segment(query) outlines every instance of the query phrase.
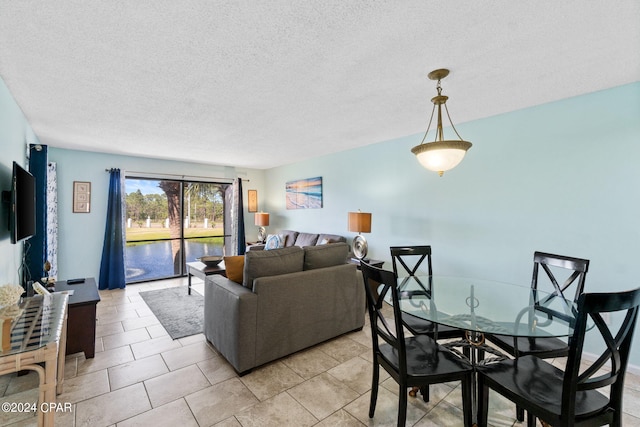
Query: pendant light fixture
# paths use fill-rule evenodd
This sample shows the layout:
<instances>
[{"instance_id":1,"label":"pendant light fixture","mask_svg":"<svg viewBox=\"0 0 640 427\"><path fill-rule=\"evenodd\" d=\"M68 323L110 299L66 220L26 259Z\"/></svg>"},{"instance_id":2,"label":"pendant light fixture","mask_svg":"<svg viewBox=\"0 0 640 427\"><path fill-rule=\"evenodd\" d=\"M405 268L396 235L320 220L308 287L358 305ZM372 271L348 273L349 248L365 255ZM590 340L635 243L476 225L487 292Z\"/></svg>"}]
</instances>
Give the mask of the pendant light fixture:
<instances>
[{"instance_id":1,"label":"pendant light fixture","mask_svg":"<svg viewBox=\"0 0 640 427\"><path fill-rule=\"evenodd\" d=\"M431 100L434 105L428 126L423 138L420 144L412 148L412 152L416 155L420 163L427 169L438 172L441 177L444 172L453 168L461 162L466 152L472 145L470 142L462 140L451 120L446 103L448 97L441 94L442 90L441 83L441 79L445 78L449 73L449 69L439 69L433 71L428 74L428 78L432 80L437 80L437 96L433 97ZM452 128L458 137L458 140L444 140L442 121L442 107L443 105ZM435 140L432 142L424 143L430 128L437 106L437 123Z\"/></svg>"}]
</instances>

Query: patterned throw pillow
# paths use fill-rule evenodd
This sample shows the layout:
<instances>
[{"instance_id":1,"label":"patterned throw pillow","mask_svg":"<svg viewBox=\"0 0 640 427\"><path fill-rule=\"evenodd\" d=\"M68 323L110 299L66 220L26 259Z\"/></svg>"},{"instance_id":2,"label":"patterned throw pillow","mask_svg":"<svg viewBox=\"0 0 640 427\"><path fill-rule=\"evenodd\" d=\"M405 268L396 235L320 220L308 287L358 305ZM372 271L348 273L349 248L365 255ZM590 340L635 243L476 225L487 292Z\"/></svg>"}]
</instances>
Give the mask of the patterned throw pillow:
<instances>
[{"instance_id":1,"label":"patterned throw pillow","mask_svg":"<svg viewBox=\"0 0 640 427\"><path fill-rule=\"evenodd\" d=\"M268 250L282 248L284 247L285 240L283 235L281 234L271 234L267 236L264 250Z\"/></svg>"}]
</instances>

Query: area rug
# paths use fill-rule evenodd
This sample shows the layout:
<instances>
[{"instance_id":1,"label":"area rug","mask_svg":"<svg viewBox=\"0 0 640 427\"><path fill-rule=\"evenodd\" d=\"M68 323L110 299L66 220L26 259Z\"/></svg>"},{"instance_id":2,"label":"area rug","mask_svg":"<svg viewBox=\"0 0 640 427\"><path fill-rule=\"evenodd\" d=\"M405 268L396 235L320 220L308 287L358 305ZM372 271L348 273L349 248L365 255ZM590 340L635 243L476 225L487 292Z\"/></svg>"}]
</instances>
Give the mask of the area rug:
<instances>
[{"instance_id":1,"label":"area rug","mask_svg":"<svg viewBox=\"0 0 640 427\"><path fill-rule=\"evenodd\" d=\"M150 291L140 292L140 295L168 333L172 339L176 339L204 332L203 331L204 317L204 298L199 294L195 292L188 296L186 287L173 287L164 289Z\"/></svg>"}]
</instances>

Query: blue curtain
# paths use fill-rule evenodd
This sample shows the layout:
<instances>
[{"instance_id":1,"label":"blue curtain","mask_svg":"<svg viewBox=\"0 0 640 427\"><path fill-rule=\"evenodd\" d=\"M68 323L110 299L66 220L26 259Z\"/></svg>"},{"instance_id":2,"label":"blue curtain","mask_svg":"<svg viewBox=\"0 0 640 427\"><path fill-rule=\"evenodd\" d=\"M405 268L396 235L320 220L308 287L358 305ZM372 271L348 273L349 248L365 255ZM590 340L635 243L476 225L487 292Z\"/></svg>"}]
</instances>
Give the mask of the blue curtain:
<instances>
[{"instance_id":1,"label":"blue curtain","mask_svg":"<svg viewBox=\"0 0 640 427\"><path fill-rule=\"evenodd\" d=\"M238 178L237 192L238 192L236 209L237 215L237 245L238 243L237 252L238 255L244 255L246 250L245 232L244 219L243 189L242 188L242 179Z\"/></svg>"},{"instance_id":2,"label":"blue curtain","mask_svg":"<svg viewBox=\"0 0 640 427\"><path fill-rule=\"evenodd\" d=\"M99 289L112 289L125 288L124 245L125 243L123 235L122 196L121 188L120 169L110 169L110 178L106 224L99 280Z\"/></svg>"},{"instance_id":3,"label":"blue curtain","mask_svg":"<svg viewBox=\"0 0 640 427\"><path fill-rule=\"evenodd\" d=\"M35 235L25 242L25 249L26 267L23 278L25 284L31 280L38 280L44 276L44 264L46 260L47 246L47 179L48 151L46 145L36 144L29 144L29 171L35 177L36 223L36 231Z\"/></svg>"}]
</instances>

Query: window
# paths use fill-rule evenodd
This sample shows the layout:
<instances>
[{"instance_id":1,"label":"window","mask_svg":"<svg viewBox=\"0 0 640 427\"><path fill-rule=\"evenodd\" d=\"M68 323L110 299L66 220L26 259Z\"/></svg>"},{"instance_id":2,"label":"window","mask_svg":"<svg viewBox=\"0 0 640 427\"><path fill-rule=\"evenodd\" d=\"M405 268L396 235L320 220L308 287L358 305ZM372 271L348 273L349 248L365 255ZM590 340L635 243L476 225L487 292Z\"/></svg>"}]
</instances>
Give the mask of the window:
<instances>
[{"instance_id":1,"label":"window","mask_svg":"<svg viewBox=\"0 0 640 427\"><path fill-rule=\"evenodd\" d=\"M231 190L231 185L226 183L201 182L147 178L135 178L127 177L125 181L126 205L126 251L125 256L126 282L131 283L180 276L185 274L185 263L194 261L203 255L223 255L226 235L224 222L226 206L225 193Z\"/></svg>"}]
</instances>

